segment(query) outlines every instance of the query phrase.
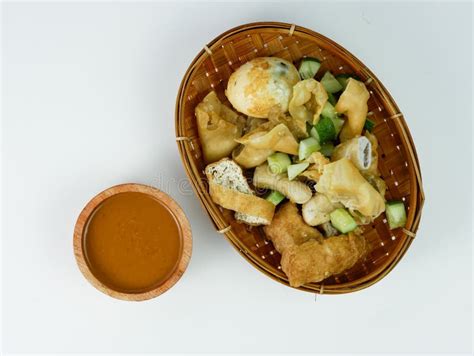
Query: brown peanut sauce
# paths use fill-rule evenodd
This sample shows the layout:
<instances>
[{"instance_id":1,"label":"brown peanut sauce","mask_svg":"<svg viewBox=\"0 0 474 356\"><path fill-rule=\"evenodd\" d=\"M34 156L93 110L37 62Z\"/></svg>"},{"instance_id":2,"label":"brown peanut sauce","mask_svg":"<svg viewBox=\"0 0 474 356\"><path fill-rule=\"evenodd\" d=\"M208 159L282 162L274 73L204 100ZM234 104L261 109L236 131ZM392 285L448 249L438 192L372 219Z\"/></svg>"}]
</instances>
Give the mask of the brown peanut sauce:
<instances>
[{"instance_id":1,"label":"brown peanut sauce","mask_svg":"<svg viewBox=\"0 0 474 356\"><path fill-rule=\"evenodd\" d=\"M173 214L161 202L149 195L138 192L124 192L112 196L103 201L92 213L86 225L85 234L83 241L86 260L93 275L106 286L117 291L129 293L140 293L153 289L167 280L176 268L182 252L182 238L179 226Z\"/></svg>"}]
</instances>

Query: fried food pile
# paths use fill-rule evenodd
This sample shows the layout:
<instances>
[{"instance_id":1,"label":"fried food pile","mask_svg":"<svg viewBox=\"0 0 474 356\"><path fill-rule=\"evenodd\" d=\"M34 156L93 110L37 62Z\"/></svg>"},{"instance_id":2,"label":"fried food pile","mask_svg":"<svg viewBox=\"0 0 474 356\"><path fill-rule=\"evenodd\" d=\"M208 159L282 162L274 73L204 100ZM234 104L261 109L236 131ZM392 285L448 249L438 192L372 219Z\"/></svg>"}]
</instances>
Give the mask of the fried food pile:
<instances>
[{"instance_id":1,"label":"fried food pile","mask_svg":"<svg viewBox=\"0 0 474 356\"><path fill-rule=\"evenodd\" d=\"M386 185L378 168L379 159L377 138L372 132L376 123L369 119L368 104L370 93L365 84L350 74L341 73L334 75L329 71L318 74L321 63L317 58L304 57L297 68L291 62L275 57L260 57L245 63L230 76L225 93L210 92L195 109L198 131L206 167L205 171L211 200L222 208L233 211L236 222L254 226L260 226L282 256L281 267L288 277L291 286L296 287L313 282L319 282L333 275L340 274L364 259L370 249L362 233L364 227L385 212L390 228L403 227L406 222L404 203L400 201L385 202ZM227 107L226 100L233 106Z\"/></svg>"}]
</instances>

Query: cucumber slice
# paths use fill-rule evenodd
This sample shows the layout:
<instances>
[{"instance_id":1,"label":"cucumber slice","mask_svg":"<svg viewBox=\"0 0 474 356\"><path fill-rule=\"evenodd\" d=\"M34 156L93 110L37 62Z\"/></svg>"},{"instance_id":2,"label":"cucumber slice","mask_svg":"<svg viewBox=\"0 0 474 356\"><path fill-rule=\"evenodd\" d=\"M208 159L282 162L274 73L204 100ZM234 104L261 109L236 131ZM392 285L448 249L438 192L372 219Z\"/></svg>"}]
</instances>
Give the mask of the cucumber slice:
<instances>
[{"instance_id":1,"label":"cucumber slice","mask_svg":"<svg viewBox=\"0 0 474 356\"><path fill-rule=\"evenodd\" d=\"M267 158L267 160L270 170L273 174L279 174L287 172L287 167L291 164L291 160L288 154L278 152L271 155Z\"/></svg>"},{"instance_id":2,"label":"cucumber slice","mask_svg":"<svg viewBox=\"0 0 474 356\"><path fill-rule=\"evenodd\" d=\"M299 160L303 160L307 158L312 153L318 151L321 147L319 144L318 139L317 141L314 137L310 137L300 141L299 148L298 156Z\"/></svg>"},{"instance_id":3,"label":"cucumber slice","mask_svg":"<svg viewBox=\"0 0 474 356\"><path fill-rule=\"evenodd\" d=\"M277 191L272 191L267 195L266 200L269 201L275 205L275 206L282 202L285 198L285 196L281 193Z\"/></svg>"},{"instance_id":4,"label":"cucumber slice","mask_svg":"<svg viewBox=\"0 0 474 356\"><path fill-rule=\"evenodd\" d=\"M348 79L352 77L348 74L338 74L340 75L336 75L335 79L336 78L343 88L344 89L346 88Z\"/></svg>"},{"instance_id":5,"label":"cucumber slice","mask_svg":"<svg viewBox=\"0 0 474 356\"><path fill-rule=\"evenodd\" d=\"M319 142L320 142L320 138L315 126L313 126L310 131L310 136L314 138Z\"/></svg>"},{"instance_id":6,"label":"cucumber slice","mask_svg":"<svg viewBox=\"0 0 474 356\"><path fill-rule=\"evenodd\" d=\"M333 104L331 105L336 105L337 101L336 97L331 93L327 93L328 95L328 99L329 103Z\"/></svg>"},{"instance_id":7,"label":"cucumber slice","mask_svg":"<svg viewBox=\"0 0 474 356\"><path fill-rule=\"evenodd\" d=\"M305 162L301 163L295 164L288 166L288 176L289 180L293 180L295 178L301 173L309 167L309 163L308 162Z\"/></svg>"},{"instance_id":8,"label":"cucumber slice","mask_svg":"<svg viewBox=\"0 0 474 356\"><path fill-rule=\"evenodd\" d=\"M340 118L341 117L337 117L333 119L331 119L334 125L336 133L336 136L338 136L345 122L345 120Z\"/></svg>"},{"instance_id":9,"label":"cucumber slice","mask_svg":"<svg viewBox=\"0 0 474 356\"><path fill-rule=\"evenodd\" d=\"M375 126L375 122L367 118L366 119L364 126L364 130L365 129L370 132L372 132Z\"/></svg>"},{"instance_id":10,"label":"cucumber slice","mask_svg":"<svg viewBox=\"0 0 474 356\"><path fill-rule=\"evenodd\" d=\"M336 111L334 107L330 102L326 102L322 110L321 115L322 117L326 117L330 118L334 125L335 130L336 132L336 136L338 135L344 123L344 120L339 117L338 116Z\"/></svg>"},{"instance_id":11,"label":"cucumber slice","mask_svg":"<svg viewBox=\"0 0 474 356\"><path fill-rule=\"evenodd\" d=\"M305 57L301 62L298 70L300 75L303 80L307 79L312 78L315 76L321 65L320 61L315 58L309 57Z\"/></svg>"},{"instance_id":12,"label":"cucumber slice","mask_svg":"<svg viewBox=\"0 0 474 356\"><path fill-rule=\"evenodd\" d=\"M407 218L406 215L405 207L402 201L390 201L386 203L386 214L390 229L393 229L405 226Z\"/></svg>"},{"instance_id":13,"label":"cucumber slice","mask_svg":"<svg viewBox=\"0 0 474 356\"><path fill-rule=\"evenodd\" d=\"M342 233L347 233L354 230L357 226L357 225L353 217L343 208L339 208L330 213L330 217L331 223L334 227Z\"/></svg>"},{"instance_id":14,"label":"cucumber slice","mask_svg":"<svg viewBox=\"0 0 474 356\"><path fill-rule=\"evenodd\" d=\"M328 93L335 93L340 91L344 88L342 86L336 78L328 71L327 71L322 78L320 82Z\"/></svg>"},{"instance_id":15,"label":"cucumber slice","mask_svg":"<svg viewBox=\"0 0 474 356\"><path fill-rule=\"evenodd\" d=\"M317 132L320 139L319 141L321 145L322 144L336 139L336 130L335 126L333 122L329 117L325 117L323 116L319 121L315 127Z\"/></svg>"},{"instance_id":16,"label":"cucumber slice","mask_svg":"<svg viewBox=\"0 0 474 356\"><path fill-rule=\"evenodd\" d=\"M333 143L332 142L328 142L321 145L321 147L320 152L326 157L331 157L332 153L333 153L334 149L335 148Z\"/></svg>"},{"instance_id":17,"label":"cucumber slice","mask_svg":"<svg viewBox=\"0 0 474 356\"><path fill-rule=\"evenodd\" d=\"M333 118L337 118L337 114L333 105L328 101L329 102L326 102L321 112L321 116L326 117L333 119Z\"/></svg>"}]
</instances>

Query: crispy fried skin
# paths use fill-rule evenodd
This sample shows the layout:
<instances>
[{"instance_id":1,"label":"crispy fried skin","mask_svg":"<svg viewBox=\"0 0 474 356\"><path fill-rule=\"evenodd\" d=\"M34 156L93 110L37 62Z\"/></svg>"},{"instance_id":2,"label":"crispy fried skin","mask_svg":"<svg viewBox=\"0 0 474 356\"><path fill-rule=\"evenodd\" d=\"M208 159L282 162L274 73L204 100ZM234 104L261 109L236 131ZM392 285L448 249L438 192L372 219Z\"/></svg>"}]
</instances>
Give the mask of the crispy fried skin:
<instances>
[{"instance_id":1,"label":"crispy fried skin","mask_svg":"<svg viewBox=\"0 0 474 356\"><path fill-rule=\"evenodd\" d=\"M277 251L283 253L290 247L299 245L311 239L323 240L322 234L316 229L307 225L299 213L295 203L288 202L282 205L274 216L271 224L263 228L266 235L273 243Z\"/></svg>"},{"instance_id":2,"label":"crispy fried skin","mask_svg":"<svg viewBox=\"0 0 474 356\"><path fill-rule=\"evenodd\" d=\"M354 233L323 238L322 234L317 229L307 225L303 219L294 203L288 202L283 204L275 215L271 224L264 227L265 234L273 243L275 247L282 255L281 265L289 280L291 286L296 287L312 282L318 282L332 275L340 273L352 266L367 253L368 247L364 237Z\"/></svg>"},{"instance_id":3,"label":"crispy fried skin","mask_svg":"<svg viewBox=\"0 0 474 356\"><path fill-rule=\"evenodd\" d=\"M347 235L342 235L330 237L322 241L316 240L310 240L300 245L290 247L283 252L281 261L282 269L287 275L291 286L298 287L310 282L318 282L332 275L340 273L350 268L367 253L367 244L364 237L351 233Z\"/></svg>"}]
</instances>

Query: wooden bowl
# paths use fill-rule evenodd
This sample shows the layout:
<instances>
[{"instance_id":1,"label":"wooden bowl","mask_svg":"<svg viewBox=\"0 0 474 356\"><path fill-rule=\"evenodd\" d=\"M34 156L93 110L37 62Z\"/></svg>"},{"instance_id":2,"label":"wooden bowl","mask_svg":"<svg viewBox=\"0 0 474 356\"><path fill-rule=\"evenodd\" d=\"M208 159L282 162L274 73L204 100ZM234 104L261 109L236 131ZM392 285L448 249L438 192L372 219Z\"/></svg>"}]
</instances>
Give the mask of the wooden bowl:
<instances>
[{"instance_id":1,"label":"wooden bowl","mask_svg":"<svg viewBox=\"0 0 474 356\"><path fill-rule=\"evenodd\" d=\"M150 299L158 296L165 292L178 282L188 265L192 251L192 238L190 225L184 213L178 204L169 196L165 193L155 188L139 184L131 183L114 186L105 190L97 195L84 207L77 220L74 231L73 244L75 257L80 270L85 277L95 288L108 295L115 298L130 301L140 301ZM84 245L85 231L89 219L94 211L103 201L112 196L123 192L140 192L152 197L160 202L167 207L176 220L181 237L181 246L182 250L176 267L169 277L161 284L154 288L144 292L134 293L127 293L115 290L111 288L98 279L92 272L86 258Z\"/></svg>"},{"instance_id":2,"label":"wooden bowl","mask_svg":"<svg viewBox=\"0 0 474 356\"><path fill-rule=\"evenodd\" d=\"M294 63L306 56L319 58L323 62L319 74L329 70L335 74L346 73L355 74L366 84L371 94L368 102L370 118L376 123L374 132L379 142L379 168L387 184L386 198L403 200L408 210L407 224L404 229L389 230L384 213L373 224L366 227L364 234L372 249L366 260L340 275L331 277L319 283L311 283L298 288L305 291L333 294L347 293L365 288L375 283L389 273L403 256L412 242L419 225L424 198L421 175L415 147L402 113L386 89L373 73L360 61L341 46L318 33L302 27L284 23L270 22L260 22L239 26L220 35L204 47L192 62L183 78L177 98L175 120L178 146L185 169L202 204L219 232L224 233L228 240L247 261L268 276L286 285L288 281L280 266L280 255L266 238L261 228L253 228L236 222L231 213L213 203L206 188L206 180L203 172L205 165L202 155L194 112L195 106L213 89L224 103L228 103L224 93L230 74L244 63L256 57L269 56L280 57Z\"/></svg>"}]
</instances>

